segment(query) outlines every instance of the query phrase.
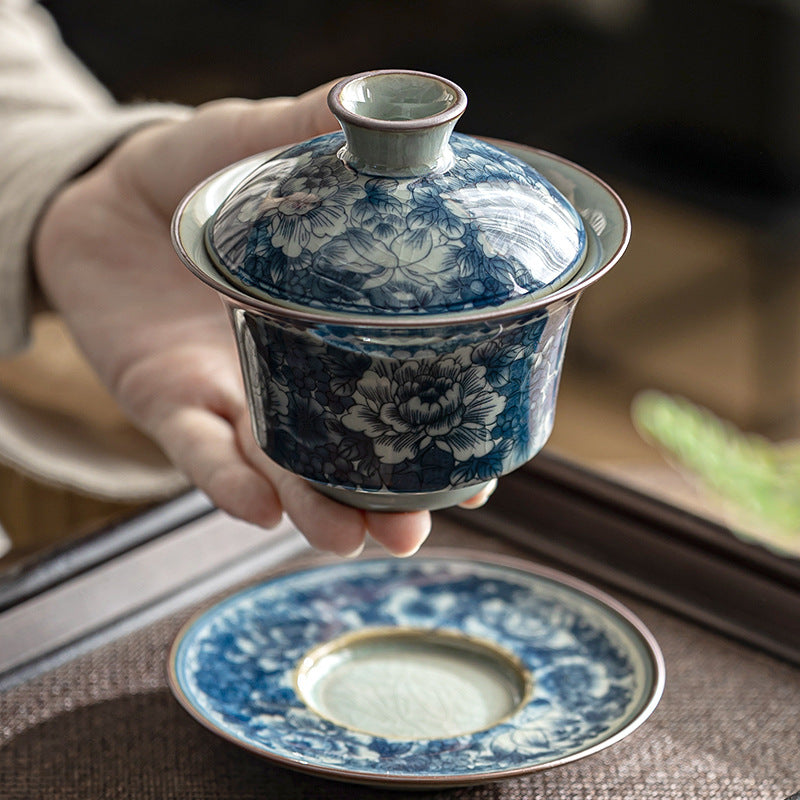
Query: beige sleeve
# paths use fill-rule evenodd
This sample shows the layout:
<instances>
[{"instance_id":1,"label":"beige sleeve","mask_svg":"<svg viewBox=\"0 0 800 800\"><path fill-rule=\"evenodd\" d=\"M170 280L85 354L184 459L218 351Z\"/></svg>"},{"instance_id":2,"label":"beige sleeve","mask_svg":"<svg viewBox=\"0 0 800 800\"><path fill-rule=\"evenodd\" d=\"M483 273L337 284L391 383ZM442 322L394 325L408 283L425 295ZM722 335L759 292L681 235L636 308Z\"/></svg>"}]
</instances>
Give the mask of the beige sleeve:
<instances>
[{"instance_id":1,"label":"beige sleeve","mask_svg":"<svg viewBox=\"0 0 800 800\"><path fill-rule=\"evenodd\" d=\"M42 209L57 188L97 160L124 135L140 125L188 113L186 109L166 104L117 105L107 92L72 55L63 44L50 17L39 6L27 0L0 0L0 355L11 354L27 342L32 280L29 259L30 238Z\"/></svg>"}]
</instances>

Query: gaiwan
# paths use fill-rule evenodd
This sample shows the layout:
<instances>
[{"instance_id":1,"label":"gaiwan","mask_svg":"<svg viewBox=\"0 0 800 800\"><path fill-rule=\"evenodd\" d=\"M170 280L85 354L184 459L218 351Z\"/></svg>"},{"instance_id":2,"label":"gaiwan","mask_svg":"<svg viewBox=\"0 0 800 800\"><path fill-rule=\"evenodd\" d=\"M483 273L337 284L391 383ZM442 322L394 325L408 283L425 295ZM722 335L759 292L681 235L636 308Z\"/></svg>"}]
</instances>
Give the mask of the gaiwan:
<instances>
[{"instance_id":1,"label":"gaiwan","mask_svg":"<svg viewBox=\"0 0 800 800\"><path fill-rule=\"evenodd\" d=\"M184 264L222 296L235 330L255 437L269 458L346 504L376 510L432 509L464 502L491 480L519 467L543 447L553 427L559 377L570 320L580 294L617 262L629 240L629 216L616 194L598 178L559 157L523 146L474 138L452 132L467 103L463 90L449 80L417 71L381 70L348 77L330 90L329 103L343 130L239 162L208 179L185 198L174 216L173 239Z\"/></svg>"}]
</instances>

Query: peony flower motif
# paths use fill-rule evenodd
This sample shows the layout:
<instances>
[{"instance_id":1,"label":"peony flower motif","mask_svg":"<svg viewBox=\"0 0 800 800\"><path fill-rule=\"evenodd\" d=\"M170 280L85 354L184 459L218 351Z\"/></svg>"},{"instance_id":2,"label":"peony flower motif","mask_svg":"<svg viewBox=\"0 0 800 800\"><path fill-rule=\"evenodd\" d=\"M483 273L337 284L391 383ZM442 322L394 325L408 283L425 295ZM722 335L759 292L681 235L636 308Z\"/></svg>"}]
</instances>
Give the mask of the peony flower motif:
<instances>
[{"instance_id":1,"label":"peony flower motif","mask_svg":"<svg viewBox=\"0 0 800 800\"><path fill-rule=\"evenodd\" d=\"M216 216L208 239L222 267L240 282L272 297L317 308L355 312L381 310L433 313L498 305L546 285L571 266L584 236L581 221L554 188L522 160L480 141L454 134L450 141L456 159L449 168L409 179L370 176L351 171L338 156L345 139L340 132L291 147L255 171L225 202Z\"/></svg>"},{"instance_id":2,"label":"peony flower motif","mask_svg":"<svg viewBox=\"0 0 800 800\"><path fill-rule=\"evenodd\" d=\"M529 645L535 645L542 658L552 667L553 653L575 646L575 638L571 631L576 624L576 616L574 612L555 601L545 598L538 598L533 602L523 598L511 604L499 602L496 598L489 598L475 606L476 618L485 628L494 630L510 640L524 641Z\"/></svg>"},{"instance_id":3,"label":"peony flower motif","mask_svg":"<svg viewBox=\"0 0 800 800\"><path fill-rule=\"evenodd\" d=\"M571 656L557 656L553 658L553 663L537 671L537 682L542 691L565 707L577 709L588 702L614 699L613 693L615 689L624 694L629 694L629 689L611 681L604 663L594 663L581 654Z\"/></svg>"},{"instance_id":4,"label":"peony flower motif","mask_svg":"<svg viewBox=\"0 0 800 800\"><path fill-rule=\"evenodd\" d=\"M307 271L301 274L306 278L313 276L313 283L305 295L330 302L342 299L356 306L405 309L428 308L434 299L441 300L439 283L446 281L446 265L434 258L428 258L438 245L430 231L423 229L411 230L404 228L390 239L383 241L370 231L354 228L330 240L316 252ZM347 264L347 270L340 269L342 264Z\"/></svg>"},{"instance_id":5,"label":"peony flower motif","mask_svg":"<svg viewBox=\"0 0 800 800\"><path fill-rule=\"evenodd\" d=\"M342 419L343 424L351 430L361 432L371 439L376 455L385 463L394 464L414 458L431 444L451 454L457 463L489 453L494 445L491 430L506 402L504 397L496 393L487 381L485 367L470 364L468 357L456 355L432 361L412 360L390 364L379 363L361 377L353 397L354 404Z\"/></svg>"},{"instance_id":6,"label":"peony flower motif","mask_svg":"<svg viewBox=\"0 0 800 800\"><path fill-rule=\"evenodd\" d=\"M266 225L273 246L290 258L298 257L304 249L315 251L325 241L345 229L348 219L348 207L365 193L356 183L356 177L344 168L311 164L303 171L281 182L276 189L276 195L263 202L260 210L262 215L260 222Z\"/></svg>"},{"instance_id":7,"label":"peony flower motif","mask_svg":"<svg viewBox=\"0 0 800 800\"><path fill-rule=\"evenodd\" d=\"M507 725L491 742L491 747L498 757L505 758L511 756L542 757L557 749L559 744L558 740L553 741L552 731L548 725L549 720L545 718L540 725L517 728Z\"/></svg>"}]
</instances>

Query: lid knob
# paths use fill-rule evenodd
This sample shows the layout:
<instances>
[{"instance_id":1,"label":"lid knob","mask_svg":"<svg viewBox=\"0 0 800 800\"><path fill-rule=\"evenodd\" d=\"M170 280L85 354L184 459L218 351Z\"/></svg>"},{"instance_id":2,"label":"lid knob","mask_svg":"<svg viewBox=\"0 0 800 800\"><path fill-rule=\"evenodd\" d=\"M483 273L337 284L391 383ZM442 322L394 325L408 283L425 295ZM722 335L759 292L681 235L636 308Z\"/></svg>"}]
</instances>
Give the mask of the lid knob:
<instances>
[{"instance_id":1,"label":"lid knob","mask_svg":"<svg viewBox=\"0 0 800 800\"><path fill-rule=\"evenodd\" d=\"M346 146L340 154L345 162L358 172L380 176L407 177L442 171L449 167L453 157L449 145L450 134L467 105L466 93L455 83L427 73L408 70L378 70L359 74L342 80L333 87L328 96L329 107L340 123L345 134Z\"/></svg>"}]
</instances>

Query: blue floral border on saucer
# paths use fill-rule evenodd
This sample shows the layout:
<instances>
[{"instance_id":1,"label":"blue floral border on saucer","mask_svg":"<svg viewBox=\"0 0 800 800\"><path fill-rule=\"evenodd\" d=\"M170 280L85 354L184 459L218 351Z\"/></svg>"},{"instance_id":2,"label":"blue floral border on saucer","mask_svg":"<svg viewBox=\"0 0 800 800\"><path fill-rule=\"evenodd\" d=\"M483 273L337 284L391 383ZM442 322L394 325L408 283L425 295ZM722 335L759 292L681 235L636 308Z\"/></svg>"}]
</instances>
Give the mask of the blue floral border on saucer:
<instances>
[{"instance_id":1,"label":"blue floral border on saucer","mask_svg":"<svg viewBox=\"0 0 800 800\"><path fill-rule=\"evenodd\" d=\"M228 740L284 766L335 779L383 785L462 785L511 777L573 761L611 745L637 728L657 706L664 684L663 660L653 636L629 610L594 588L568 576L521 561L451 551L404 560L382 559L332 563L279 576L229 597L191 621L175 640L169 666L171 688L180 702L199 722ZM535 689L529 701L514 715L487 730L447 739L396 741L351 730L324 719L303 704L294 687L298 664L310 649L346 633L377 627L407 627L453 631L491 641L515 655L532 674Z\"/></svg>"}]
</instances>

